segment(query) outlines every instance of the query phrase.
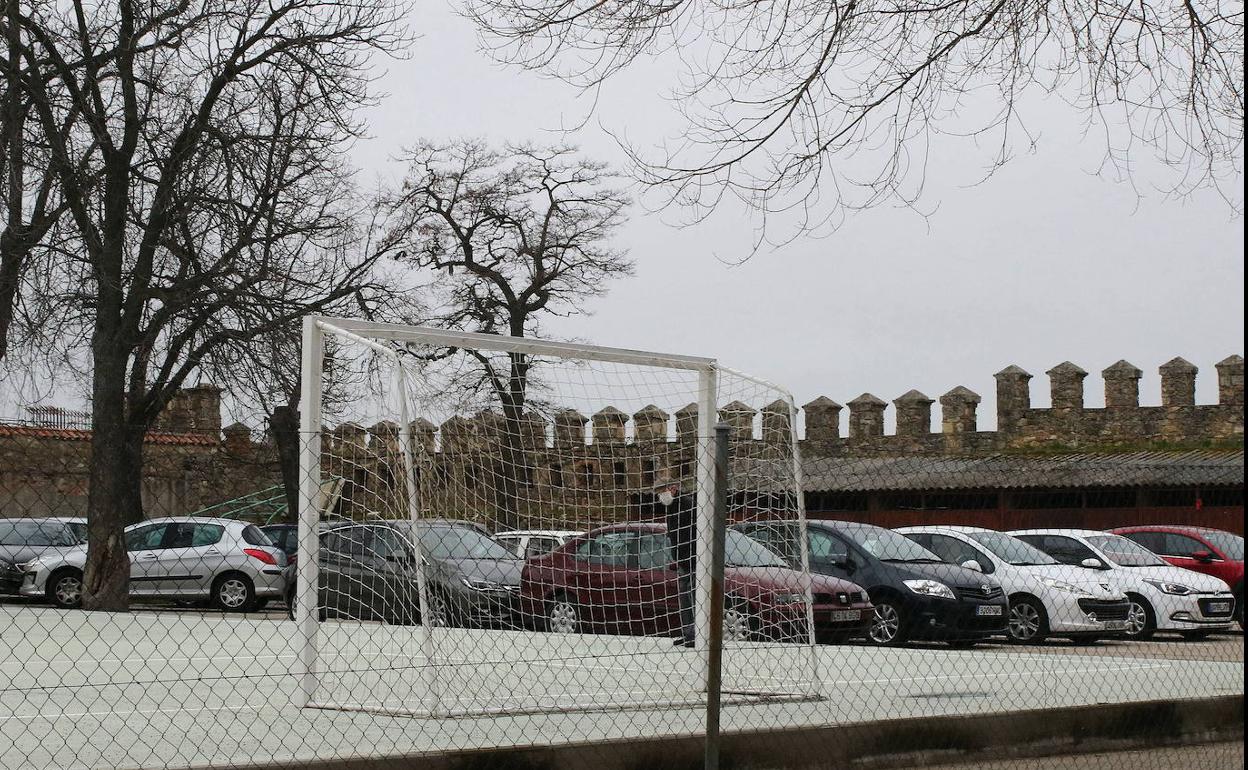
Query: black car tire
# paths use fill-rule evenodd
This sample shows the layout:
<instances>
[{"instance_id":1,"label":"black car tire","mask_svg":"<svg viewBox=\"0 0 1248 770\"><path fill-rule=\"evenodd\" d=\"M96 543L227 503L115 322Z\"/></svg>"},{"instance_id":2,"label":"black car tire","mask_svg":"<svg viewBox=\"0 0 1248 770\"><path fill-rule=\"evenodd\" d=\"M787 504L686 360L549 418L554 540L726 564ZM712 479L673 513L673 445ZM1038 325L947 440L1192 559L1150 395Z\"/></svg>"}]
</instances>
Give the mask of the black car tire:
<instances>
[{"instance_id":1,"label":"black car tire","mask_svg":"<svg viewBox=\"0 0 1248 770\"><path fill-rule=\"evenodd\" d=\"M723 641L753 641L758 639L760 627L759 619L747 601L730 597L726 600L723 616Z\"/></svg>"},{"instance_id":2,"label":"black car tire","mask_svg":"<svg viewBox=\"0 0 1248 770\"><path fill-rule=\"evenodd\" d=\"M1144 598L1137 594L1128 594L1128 600L1130 604L1128 612L1126 638L1131 640L1140 641L1151 639L1156 631L1156 616L1151 604ZM1131 630L1134 621L1136 630Z\"/></svg>"},{"instance_id":3,"label":"black car tire","mask_svg":"<svg viewBox=\"0 0 1248 770\"><path fill-rule=\"evenodd\" d=\"M253 612L256 604L256 598L254 585L250 579L241 573L233 572L228 572L217 577L212 584L211 593L212 606L219 610L229 612Z\"/></svg>"},{"instance_id":4,"label":"black car tire","mask_svg":"<svg viewBox=\"0 0 1248 770\"><path fill-rule=\"evenodd\" d=\"M556 594L546 601L545 626L547 631L551 633L582 633L582 621L580 615L580 610L574 599L564 594Z\"/></svg>"},{"instance_id":5,"label":"black car tire","mask_svg":"<svg viewBox=\"0 0 1248 770\"><path fill-rule=\"evenodd\" d=\"M1029 597L1021 597L1009 603L1008 613L1007 636L1011 642L1022 644L1037 644L1045 641L1049 634L1049 625L1045 608L1039 600Z\"/></svg>"},{"instance_id":6,"label":"black car tire","mask_svg":"<svg viewBox=\"0 0 1248 770\"><path fill-rule=\"evenodd\" d=\"M890 597L875 602L874 616L867 630L866 638L869 643L879 646L894 646L902 644L908 639L908 630L905 616L900 603Z\"/></svg>"},{"instance_id":7,"label":"black car tire","mask_svg":"<svg viewBox=\"0 0 1248 770\"><path fill-rule=\"evenodd\" d=\"M55 572L48 578L45 589L48 601L58 608L65 609L74 609L80 607L82 603L83 581L83 572L73 568L63 568Z\"/></svg>"}]
</instances>

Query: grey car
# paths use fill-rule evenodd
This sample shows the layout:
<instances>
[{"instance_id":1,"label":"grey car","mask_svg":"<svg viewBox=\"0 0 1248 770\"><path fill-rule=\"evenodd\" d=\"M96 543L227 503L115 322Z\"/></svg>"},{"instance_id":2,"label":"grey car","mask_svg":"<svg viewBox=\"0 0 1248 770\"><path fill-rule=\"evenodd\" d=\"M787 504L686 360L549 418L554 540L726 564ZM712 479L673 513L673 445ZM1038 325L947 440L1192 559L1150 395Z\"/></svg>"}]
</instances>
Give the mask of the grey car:
<instances>
[{"instance_id":1,"label":"grey car","mask_svg":"<svg viewBox=\"0 0 1248 770\"><path fill-rule=\"evenodd\" d=\"M454 522L412 522L404 520L335 526L320 533L320 582L319 599L323 616L362 620L379 620L392 624L420 623L418 569L415 545L418 541L425 558L431 625L518 627L518 593L524 561L474 527Z\"/></svg>"},{"instance_id":2,"label":"grey car","mask_svg":"<svg viewBox=\"0 0 1248 770\"><path fill-rule=\"evenodd\" d=\"M267 601L284 596L286 557L256 526L235 520L200 517L166 517L141 522L125 528L125 540L131 564L129 590L131 597L176 600L207 601L224 611L253 611ZM46 553L25 563L20 591L25 597L44 598L63 609L80 605L87 550L85 543L58 553Z\"/></svg>"},{"instance_id":3,"label":"grey car","mask_svg":"<svg viewBox=\"0 0 1248 770\"><path fill-rule=\"evenodd\" d=\"M85 541L85 519L57 518L20 518L0 519L0 594L18 594L24 577L23 565L38 557L49 555L55 556L77 548Z\"/></svg>"}]
</instances>

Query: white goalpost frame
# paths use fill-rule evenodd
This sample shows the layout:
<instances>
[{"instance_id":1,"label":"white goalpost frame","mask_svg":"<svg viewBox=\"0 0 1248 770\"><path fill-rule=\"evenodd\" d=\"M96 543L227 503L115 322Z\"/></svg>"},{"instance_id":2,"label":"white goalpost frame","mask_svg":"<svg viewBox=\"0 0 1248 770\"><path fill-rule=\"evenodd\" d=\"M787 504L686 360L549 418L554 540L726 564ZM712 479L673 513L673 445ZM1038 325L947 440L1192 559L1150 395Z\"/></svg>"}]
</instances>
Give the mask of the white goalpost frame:
<instances>
[{"instance_id":1,"label":"white goalpost frame","mask_svg":"<svg viewBox=\"0 0 1248 770\"><path fill-rule=\"evenodd\" d=\"M718 365L716 359L467 332L319 316L304 317L302 332L300 422L303 439L300 455L300 502L298 518L297 588L295 618L300 643L301 685L297 698L299 707L413 716L440 717L658 708L695 704L690 701L652 701L603 704L563 704L529 708L448 709L442 706L436 665L425 665L425 709L378 707L322 701L317 698L319 682L319 538L315 528L323 512L317 509L321 490L322 378L325 336L331 334L351 340L393 360L396 391L403 395L408 374L399 351L380 344L378 340L483 350L694 371L698 374L697 536L695 606L695 645L703 670L703 691L707 685L710 624L711 544L714 522L715 456L714 433L717 416ZM804 693L737 692L744 698L723 698L723 704L754 702L761 696L770 700L805 700L822 698L818 672L805 517L795 420L796 410L791 394L773 384L735 371L731 373L779 391L790 406L790 426L799 521L802 533L800 552L807 604L812 692ZM414 523L420 519L407 399L400 397L400 452L404 462L409 515ZM419 610L421 619L428 617L425 560L417 541ZM422 620L420 632L421 651L428 663L435 659L431 627Z\"/></svg>"}]
</instances>

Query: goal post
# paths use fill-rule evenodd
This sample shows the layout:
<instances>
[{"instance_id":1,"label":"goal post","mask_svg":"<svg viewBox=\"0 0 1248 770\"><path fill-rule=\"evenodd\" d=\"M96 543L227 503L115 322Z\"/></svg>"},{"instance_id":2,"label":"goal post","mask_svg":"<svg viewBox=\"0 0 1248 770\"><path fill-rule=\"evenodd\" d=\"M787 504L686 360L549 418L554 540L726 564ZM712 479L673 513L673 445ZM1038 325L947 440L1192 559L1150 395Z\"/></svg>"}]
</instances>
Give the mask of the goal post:
<instances>
[{"instance_id":1,"label":"goal post","mask_svg":"<svg viewBox=\"0 0 1248 770\"><path fill-rule=\"evenodd\" d=\"M715 498L727 495L729 523L766 518L796 526L795 545L784 554L733 532L745 563L730 565L724 630L735 635L724 646L723 703L818 698L820 687L794 403L787 390L722 367L708 358L326 317L307 317L302 328L300 481L295 613L302 706L416 716L506 715L695 706L706 699ZM673 539L664 540L670 509L656 488L679 488L683 506L694 500L692 602L682 587ZM728 421L733 437L727 490L716 490L715 424ZM693 650L671 643L692 611ZM742 400L772 398L762 416L762 436L755 432L756 411ZM529 553L503 551L527 540ZM673 426L664 408L680 407Z\"/></svg>"}]
</instances>

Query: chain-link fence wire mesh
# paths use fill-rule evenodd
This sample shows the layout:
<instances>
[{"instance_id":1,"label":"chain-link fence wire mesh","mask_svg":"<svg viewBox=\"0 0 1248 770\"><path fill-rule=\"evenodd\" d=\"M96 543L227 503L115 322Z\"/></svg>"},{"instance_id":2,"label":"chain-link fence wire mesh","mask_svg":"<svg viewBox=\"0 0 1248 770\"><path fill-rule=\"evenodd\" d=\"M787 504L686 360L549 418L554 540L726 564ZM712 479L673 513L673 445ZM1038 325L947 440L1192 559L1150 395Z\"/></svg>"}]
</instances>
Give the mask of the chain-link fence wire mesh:
<instances>
[{"instance_id":1,"label":"chain-link fence wire mesh","mask_svg":"<svg viewBox=\"0 0 1248 770\"><path fill-rule=\"evenodd\" d=\"M287 511L275 441L259 431L173 428L151 433L145 452L144 512L125 534L132 561L130 612L90 612L79 608L89 435L82 427L10 420L0 431L0 765L22 768L296 766L305 761L700 734L704 727L706 606L697 573L698 478L706 453L697 436L697 372L581 361L536 365L520 422L502 415L488 383L465 386L468 364L447 381L448 359L414 356L400 385L391 366L359 354L358 378L343 378L319 434L298 439L318 460L304 496L317 518L314 636L292 619L299 589L297 512ZM720 370L713 415L731 427L722 727L727 733L827 726L1158 700L1188 701L1242 693L1242 451L987 455L875 451L792 441L793 413L781 390ZM1183 767L1219 767L1208 749L1181 756ZM692 522L694 548L669 530Z\"/></svg>"}]
</instances>

